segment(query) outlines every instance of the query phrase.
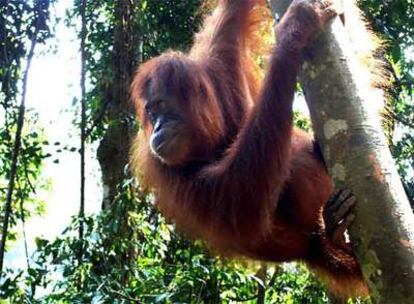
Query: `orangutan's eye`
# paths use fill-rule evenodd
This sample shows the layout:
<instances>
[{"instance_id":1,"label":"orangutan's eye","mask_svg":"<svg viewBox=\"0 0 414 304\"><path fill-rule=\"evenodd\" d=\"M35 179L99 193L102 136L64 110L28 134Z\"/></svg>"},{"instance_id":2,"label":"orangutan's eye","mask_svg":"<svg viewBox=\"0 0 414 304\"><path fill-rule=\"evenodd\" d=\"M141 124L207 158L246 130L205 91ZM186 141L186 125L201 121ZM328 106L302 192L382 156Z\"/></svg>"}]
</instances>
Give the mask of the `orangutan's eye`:
<instances>
[{"instance_id":1,"label":"orangutan's eye","mask_svg":"<svg viewBox=\"0 0 414 304\"><path fill-rule=\"evenodd\" d=\"M157 108L161 111L165 111L167 108L167 102L164 100L160 100L157 104Z\"/></svg>"}]
</instances>

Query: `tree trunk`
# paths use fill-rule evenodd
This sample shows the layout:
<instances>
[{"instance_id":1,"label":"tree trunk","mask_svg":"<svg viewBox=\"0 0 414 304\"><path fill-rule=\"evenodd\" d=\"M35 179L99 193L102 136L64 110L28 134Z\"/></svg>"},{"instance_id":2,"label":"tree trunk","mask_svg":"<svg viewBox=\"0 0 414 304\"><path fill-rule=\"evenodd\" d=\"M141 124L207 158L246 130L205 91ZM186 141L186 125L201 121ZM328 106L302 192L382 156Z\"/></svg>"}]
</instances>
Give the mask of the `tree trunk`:
<instances>
[{"instance_id":1,"label":"tree trunk","mask_svg":"<svg viewBox=\"0 0 414 304\"><path fill-rule=\"evenodd\" d=\"M132 129L132 109L129 100L129 86L138 58L136 49L140 46L139 36L134 25L135 14L134 9L136 5L133 1L125 0L116 1L115 10L115 19L113 59L112 72L113 70L113 79L112 92L102 104L109 104L109 114L110 124L102 140L98 149L98 159L101 165L104 194L102 208L107 209L111 206L118 192L118 187L125 178L125 167L128 162L129 150L133 134Z\"/></svg>"},{"instance_id":2,"label":"tree trunk","mask_svg":"<svg viewBox=\"0 0 414 304\"><path fill-rule=\"evenodd\" d=\"M371 289L372 300L376 303L414 303L414 217L396 169L380 124L381 119L377 110L383 96L370 88L355 68L358 60L350 48L350 43L344 28L339 20L335 20L330 28L317 39L309 51L311 59L305 63L300 79L311 114L315 134L324 154L326 163L337 188L347 188L353 191L359 203L355 209L356 218L350 230L355 252L362 267L364 275ZM291 1L287 0L272 0L272 10L281 16Z\"/></svg>"},{"instance_id":3,"label":"tree trunk","mask_svg":"<svg viewBox=\"0 0 414 304\"><path fill-rule=\"evenodd\" d=\"M258 284L257 300L256 303L259 304L265 304L266 302L266 285L267 269L267 265L266 263L262 263L258 272L256 275L262 282Z\"/></svg>"},{"instance_id":4,"label":"tree trunk","mask_svg":"<svg viewBox=\"0 0 414 304\"><path fill-rule=\"evenodd\" d=\"M136 254L133 246L126 248L114 241L119 237L130 237L132 242L133 231L130 226L129 215L129 210L136 202L132 200L126 200L127 195L123 195L125 190L122 186L126 179L130 178L127 168L130 146L134 134L133 125L134 117L131 104L129 100L129 88L132 76L140 57L137 53L140 49L141 41L135 20L139 1L121 0L115 2L113 41L113 57L111 65L112 79L112 86L102 103L109 120L108 127L104 136L100 143L97 153L97 157L101 167L103 186L103 196L102 209L111 211L111 226L115 227L110 235L106 235L102 246L108 251L116 251L116 257L112 263L118 263L118 267L124 266L124 270L120 274L119 282L120 286L126 286L131 274L130 268L135 267Z\"/></svg>"},{"instance_id":5,"label":"tree trunk","mask_svg":"<svg viewBox=\"0 0 414 304\"><path fill-rule=\"evenodd\" d=\"M84 232L85 210L85 184L86 180L85 171L85 152L86 130L86 59L86 38L87 34L86 13L86 8L87 0L81 0L81 41L80 45L81 57L81 75L80 79L81 97L81 124L80 128L81 133L80 140L80 204L78 216L79 222L79 237L80 243L78 255L78 260L80 265L82 264L84 241Z\"/></svg>"}]
</instances>

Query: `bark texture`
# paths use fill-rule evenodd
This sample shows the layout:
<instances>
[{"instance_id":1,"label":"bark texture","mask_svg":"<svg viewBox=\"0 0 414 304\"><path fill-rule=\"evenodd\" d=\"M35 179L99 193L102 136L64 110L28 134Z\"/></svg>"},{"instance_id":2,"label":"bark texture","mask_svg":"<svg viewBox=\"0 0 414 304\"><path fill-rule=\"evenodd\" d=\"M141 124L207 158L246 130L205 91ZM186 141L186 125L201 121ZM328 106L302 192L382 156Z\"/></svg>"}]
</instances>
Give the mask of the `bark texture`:
<instances>
[{"instance_id":1,"label":"bark texture","mask_svg":"<svg viewBox=\"0 0 414 304\"><path fill-rule=\"evenodd\" d=\"M414 217L395 166L381 127L381 120L378 109L384 103L382 94L370 86L363 73L358 73L358 61L353 51L342 23L338 20L334 21L331 27L316 40L308 52L308 59L303 68L300 79L311 114L314 131L323 152L326 163L337 188L348 188L353 192L359 202L355 210L356 218L350 230L355 252L362 267L364 275L370 286L374 303L414 303ZM291 1L287 0L271 0L274 14L282 15Z\"/></svg>"},{"instance_id":2,"label":"bark texture","mask_svg":"<svg viewBox=\"0 0 414 304\"><path fill-rule=\"evenodd\" d=\"M114 37L113 60L112 68L113 74L113 79L112 90L107 94L106 99L102 104L107 105L108 116L110 123L98 149L98 158L101 167L104 192L102 207L104 209L108 209L114 201L118 192L118 187L126 177L125 168L128 163L128 159L131 141L133 136L132 124L133 118L133 113L131 105L129 101L129 87L134 70L138 61L140 61L140 56L137 56L137 50L141 44L141 40L134 23L136 5L133 1L125 0L116 1L115 10L115 18Z\"/></svg>"}]
</instances>

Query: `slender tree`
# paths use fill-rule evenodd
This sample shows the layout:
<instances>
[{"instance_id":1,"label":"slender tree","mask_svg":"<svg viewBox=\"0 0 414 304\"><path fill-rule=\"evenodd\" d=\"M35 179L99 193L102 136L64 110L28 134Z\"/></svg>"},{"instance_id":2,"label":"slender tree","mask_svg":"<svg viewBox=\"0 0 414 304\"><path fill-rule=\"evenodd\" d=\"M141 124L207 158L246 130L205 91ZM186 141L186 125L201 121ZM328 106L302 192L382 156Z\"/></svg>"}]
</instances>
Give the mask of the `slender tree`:
<instances>
[{"instance_id":1,"label":"slender tree","mask_svg":"<svg viewBox=\"0 0 414 304\"><path fill-rule=\"evenodd\" d=\"M27 57L26 65L23 76L21 100L19 105L16 130L14 143L12 153L11 166L10 171L4 211L2 231L0 247L0 279L3 271L4 258L6 241L7 239L9 222L12 211L12 206L13 194L15 187L15 180L16 178L18 161L21 145L22 132L25 118L27 85L29 73L37 42L39 37L38 36L40 31L45 29L46 25L46 21L48 18L47 14L49 5L49 1L45 0L38 0L35 4L35 10L36 18L34 24L34 31L31 35L30 48Z\"/></svg>"},{"instance_id":2,"label":"slender tree","mask_svg":"<svg viewBox=\"0 0 414 304\"><path fill-rule=\"evenodd\" d=\"M363 270L364 275L371 288L373 302L378 303L414 303L414 217L395 167L382 130L376 105L380 104L382 96L370 88L364 76L359 73L357 59L351 50L347 34L340 20L335 20L332 25L314 44L309 51L311 57L304 66L300 79L310 109L313 125L317 139L321 147L329 170L337 188L351 188L359 203L355 209L356 217L350 231L356 253ZM273 0L272 6L275 13L282 15L291 1L287 0Z\"/></svg>"},{"instance_id":3,"label":"slender tree","mask_svg":"<svg viewBox=\"0 0 414 304\"><path fill-rule=\"evenodd\" d=\"M79 262L80 264L83 256L84 238L84 230L85 208L85 183L86 179L85 172L85 152L86 130L86 60L86 38L87 34L86 15L86 8L87 0L82 0L81 3L81 41L80 45L81 59L81 77L80 81L81 95L81 123L80 127L81 131L80 142L80 197L79 220L79 238L80 242L79 255Z\"/></svg>"},{"instance_id":4,"label":"slender tree","mask_svg":"<svg viewBox=\"0 0 414 304\"><path fill-rule=\"evenodd\" d=\"M30 267L30 263L28 247L26 231L26 224L24 210L24 197L20 198L20 217L22 225L23 238L24 246L24 250L26 261L26 265L28 270Z\"/></svg>"}]
</instances>

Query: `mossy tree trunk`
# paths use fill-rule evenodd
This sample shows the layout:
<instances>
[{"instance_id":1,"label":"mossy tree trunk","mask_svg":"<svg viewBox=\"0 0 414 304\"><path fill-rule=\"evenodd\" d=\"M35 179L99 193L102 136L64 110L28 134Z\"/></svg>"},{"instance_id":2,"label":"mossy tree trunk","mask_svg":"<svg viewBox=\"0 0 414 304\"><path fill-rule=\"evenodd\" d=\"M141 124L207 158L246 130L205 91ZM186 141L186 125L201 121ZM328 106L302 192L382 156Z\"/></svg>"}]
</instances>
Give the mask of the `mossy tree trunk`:
<instances>
[{"instance_id":1,"label":"mossy tree trunk","mask_svg":"<svg viewBox=\"0 0 414 304\"><path fill-rule=\"evenodd\" d=\"M108 110L109 126L98 148L98 158L101 167L104 193L102 209L108 209L114 201L118 192L118 188L125 179L125 168L128 162L129 151L133 133L132 126L134 117L131 105L129 101L129 87L134 70L140 59L137 55L141 42L134 19L136 14L137 5L134 1L124 0L120 0L115 3L114 39L112 69L113 75L112 91L107 96L103 104L108 104Z\"/></svg>"},{"instance_id":2,"label":"mossy tree trunk","mask_svg":"<svg viewBox=\"0 0 414 304\"><path fill-rule=\"evenodd\" d=\"M133 245L127 247L118 240L128 238L135 243L135 233L130 224L130 216L129 211L134 208L135 201L129 197L126 188L122 186L130 176L126 167L128 163L130 146L134 135L134 114L130 100L129 87L137 64L141 62L140 51L142 42L136 20L139 2L127 0L114 1L113 39L112 60L110 65L112 85L104 95L106 99L102 101L108 123L107 129L98 147L97 156L102 172L103 193L102 210L110 211L111 215L108 219L107 227L111 227L110 233L104 236L103 247L109 252L116 252L114 256L108 257L108 261L119 267L123 266L123 270L120 274L119 282L120 286L126 286L131 275L131 269L135 267L136 253Z\"/></svg>"},{"instance_id":3,"label":"mossy tree trunk","mask_svg":"<svg viewBox=\"0 0 414 304\"><path fill-rule=\"evenodd\" d=\"M355 252L363 269L363 273L369 284L372 292L372 300L376 303L414 303L414 217L396 169L381 126L381 119L378 112L378 105L383 103L382 95L367 86L367 82L357 71L357 58L351 50L345 29L339 20L335 20L330 28L318 38L309 50L310 59L305 63L300 79L310 111L314 130L324 155L326 163L337 188L347 188L353 191L359 203L355 210L356 218L350 230ZM291 1L287 0L272 0L272 10L281 16Z\"/></svg>"}]
</instances>

